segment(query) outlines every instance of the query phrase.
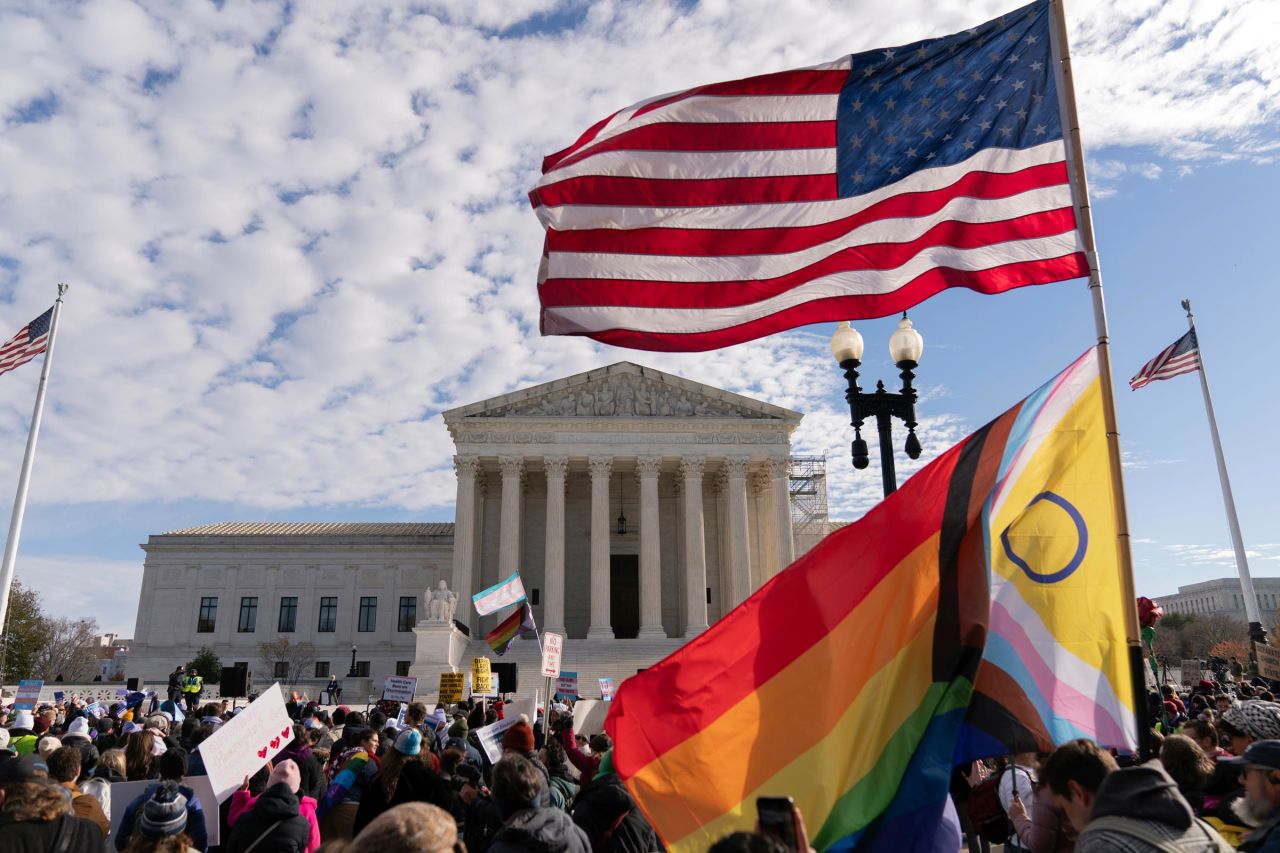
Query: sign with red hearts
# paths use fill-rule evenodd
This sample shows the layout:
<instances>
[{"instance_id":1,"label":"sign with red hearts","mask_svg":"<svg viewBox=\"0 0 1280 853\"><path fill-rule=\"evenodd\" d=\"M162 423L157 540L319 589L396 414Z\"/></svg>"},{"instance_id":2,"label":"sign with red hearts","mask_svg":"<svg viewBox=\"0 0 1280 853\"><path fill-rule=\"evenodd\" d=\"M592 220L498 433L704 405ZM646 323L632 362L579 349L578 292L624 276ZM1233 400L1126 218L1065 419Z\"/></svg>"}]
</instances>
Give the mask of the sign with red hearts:
<instances>
[{"instance_id":1,"label":"sign with red hearts","mask_svg":"<svg viewBox=\"0 0 1280 853\"><path fill-rule=\"evenodd\" d=\"M203 758L205 768L218 802L224 802L241 785L245 776L252 776L289 743L293 736L292 722L285 709L284 696L277 682L199 745L198 750Z\"/></svg>"}]
</instances>

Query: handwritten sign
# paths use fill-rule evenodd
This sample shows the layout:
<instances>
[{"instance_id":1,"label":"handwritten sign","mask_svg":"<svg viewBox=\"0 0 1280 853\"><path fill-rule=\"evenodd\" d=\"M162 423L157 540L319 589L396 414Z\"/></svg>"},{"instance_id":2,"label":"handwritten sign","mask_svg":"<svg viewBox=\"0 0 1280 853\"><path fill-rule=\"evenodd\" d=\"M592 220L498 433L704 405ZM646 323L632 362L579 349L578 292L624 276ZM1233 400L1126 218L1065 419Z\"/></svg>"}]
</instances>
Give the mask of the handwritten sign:
<instances>
[{"instance_id":1,"label":"handwritten sign","mask_svg":"<svg viewBox=\"0 0 1280 853\"><path fill-rule=\"evenodd\" d=\"M189 776L183 778L179 784L192 790L203 811L209 846L220 845L219 805L208 776ZM111 809L110 822L111 820L110 836L113 840L118 833L128 806L135 799L145 793L147 787L158 784L155 779L130 782L118 782L110 785L111 802L118 805ZM136 819L141 810L135 815L134 832L138 832Z\"/></svg>"},{"instance_id":2,"label":"handwritten sign","mask_svg":"<svg viewBox=\"0 0 1280 853\"><path fill-rule=\"evenodd\" d=\"M612 701L614 689L613 683L613 679L609 677L603 677L598 679L603 701Z\"/></svg>"},{"instance_id":3,"label":"handwritten sign","mask_svg":"<svg viewBox=\"0 0 1280 853\"><path fill-rule=\"evenodd\" d=\"M292 722L285 709L283 693L278 682L267 689L240 713L224 724L198 747L218 801L225 801L241 784L244 777L255 773L286 746L293 737Z\"/></svg>"},{"instance_id":4,"label":"handwritten sign","mask_svg":"<svg viewBox=\"0 0 1280 853\"><path fill-rule=\"evenodd\" d=\"M577 672L569 672L565 671L560 673L556 680L555 697L575 698L578 694L578 677Z\"/></svg>"},{"instance_id":5,"label":"handwritten sign","mask_svg":"<svg viewBox=\"0 0 1280 853\"><path fill-rule=\"evenodd\" d=\"M472 695L487 696L492 693L492 677L490 661L487 657L478 657L472 659Z\"/></svg>"},{"instance_id":6,"label":"handwritten sign","mask_svg":"<svg viewBox=\"0 0 1280 853\"><path fill-rule=\"evenodd\" d=\"M416 691L417 677L387 676L384 681L382 698L386 700L407 703L413 702Z\"/></svg>"},{"instance_id":7,"label":"handwritten sign","mask_svg":"<svg viewBox=\"0 0 1280 853\"><path fill-rule=\"evenodd\" d=\"M1268 679L1280 680L1280 649L1261 643L1255 645L1259 674Z\"/></svg>"},{"instance_id":8,"label":"handwritten sign","mask_svg":"<svg viewBox=\"0 0 1280 853\"><path fill-rule=\"evenodd\" d=\"M16 693L13 708L17 710L34 710L36 704L39 700L39 696L44 684L44 680L20 680Z\"/></svg>"},{"instance_id":9,"label":"handwritten sign","mask_svg":"<svg viewBox=\"0 0 1280 853\"><path fill-rule=\"evenodd\" d=\"M542 634L542 677L555 678L559 676L562 656L564 637L558 633L549 632Z\"/></svg>"},{"instance_id":10,"label":"handwritten sign","mask_svg":"<svg viewBox=\"0 0 1280 853\"><path fill-rule=\"evenodd\" d=\"M439 702L447 704L457 703L462 701L465 676L463 672L442 672L440 676L439 689Z\"/></svg>"}]
</instances>

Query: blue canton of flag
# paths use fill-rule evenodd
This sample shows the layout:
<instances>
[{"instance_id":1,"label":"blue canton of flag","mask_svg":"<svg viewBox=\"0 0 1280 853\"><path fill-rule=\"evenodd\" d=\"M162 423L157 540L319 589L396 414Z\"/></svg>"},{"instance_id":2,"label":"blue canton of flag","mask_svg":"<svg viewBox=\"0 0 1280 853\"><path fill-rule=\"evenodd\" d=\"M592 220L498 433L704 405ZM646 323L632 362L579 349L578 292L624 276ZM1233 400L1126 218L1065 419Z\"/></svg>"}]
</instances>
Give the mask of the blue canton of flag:
<instances>
[{"instance_id":1,"label":"blue canton of flag","mask_svg":"<svg viewBox=\"0 0 1280 853\"><path fill-rule=\"evenodd\" d=\"M992 148L1028 148L1063 136L1051 55L1049 4L1041 0L984 24L953 35L853 55L848 81L841 92L838 113L838 177L841 196L847 197L884 186L922 168L960 163L980 150Z\"/></svg>"}]
</instances>

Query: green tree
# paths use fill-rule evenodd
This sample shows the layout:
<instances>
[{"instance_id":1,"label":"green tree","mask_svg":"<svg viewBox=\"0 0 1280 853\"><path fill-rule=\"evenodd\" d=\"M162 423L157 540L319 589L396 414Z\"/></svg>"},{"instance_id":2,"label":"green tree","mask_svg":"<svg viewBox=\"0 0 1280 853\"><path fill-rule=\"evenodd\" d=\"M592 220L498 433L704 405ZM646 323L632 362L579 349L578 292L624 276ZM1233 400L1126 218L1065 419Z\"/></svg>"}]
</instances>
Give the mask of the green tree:
<instances>
[{"instance_id":1,"label":"green tree","mask_svg":"<svg viewBox=\"0 0 1280 853\"><path fill-rule=\"evenodd\" d=\"M194 668L207 684L219 684L221 673L221 663L219 658L213 650L206 646L202 646L193 659L185 664L184 669L188 670Z\"/></svg>"},{"instance_id":2,"label":"green tree","mask_svg":"<svg viewBox=\"0 0 1280 853\"><path fill-rule=\"evenodd\" d=\"M37 677L38 660L49 630L49 622L40 605L39 595L36 591L25 586L15 578L12 584L9 602L3 652L3 670L0 674L4 683L11 685L22 679Z\"/></svg>"}]
</instances>

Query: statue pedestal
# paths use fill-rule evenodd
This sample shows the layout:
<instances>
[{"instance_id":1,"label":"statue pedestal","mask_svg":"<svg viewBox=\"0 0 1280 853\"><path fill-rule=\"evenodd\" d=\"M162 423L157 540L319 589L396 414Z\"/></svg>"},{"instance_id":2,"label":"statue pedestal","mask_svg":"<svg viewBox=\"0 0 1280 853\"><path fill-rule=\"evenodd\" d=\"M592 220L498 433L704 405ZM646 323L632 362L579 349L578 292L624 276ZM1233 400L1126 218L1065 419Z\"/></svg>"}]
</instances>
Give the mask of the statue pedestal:
<instances>
[{"instance_id":1,"label":"statue pedestal","mask_svg":"<svg viewBox=\"0 0 1280 853\"><path fill-rule=\"evenodd\" d=\"M409 675L418 678L418 694L432 693L437 690L439 674L443 672L458 672L463 661L470 638L464 634L451 622L429 622L424 620L413 628L416 639L415 659L409 670Z\"/></svg>"}]
</instances>

